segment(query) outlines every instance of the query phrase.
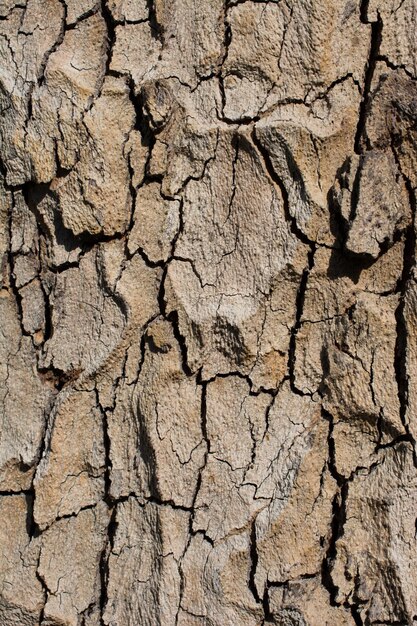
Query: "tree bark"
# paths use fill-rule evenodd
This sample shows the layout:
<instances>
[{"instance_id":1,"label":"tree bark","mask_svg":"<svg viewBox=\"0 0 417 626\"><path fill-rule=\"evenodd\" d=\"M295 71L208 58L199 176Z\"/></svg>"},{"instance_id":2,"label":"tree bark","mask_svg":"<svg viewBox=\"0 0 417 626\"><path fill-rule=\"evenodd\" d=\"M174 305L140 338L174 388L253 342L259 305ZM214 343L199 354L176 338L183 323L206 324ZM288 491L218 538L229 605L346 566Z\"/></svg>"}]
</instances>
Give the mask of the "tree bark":
<instances>
[{"instance_id":1,"label":"tree bark","mask_svg":"<svg viewBox=\"0 0 417 626\"><path fill-rule=\"evenodd\" d=\"M0 246L2 257L0 363L2 417L0 439L0 626L292 626L412 625L417 619L416 565L417 307L415 210L417 178L417 8L413 0L104 0L0 0L1 106Z\"/></svg>"}]
</instances>

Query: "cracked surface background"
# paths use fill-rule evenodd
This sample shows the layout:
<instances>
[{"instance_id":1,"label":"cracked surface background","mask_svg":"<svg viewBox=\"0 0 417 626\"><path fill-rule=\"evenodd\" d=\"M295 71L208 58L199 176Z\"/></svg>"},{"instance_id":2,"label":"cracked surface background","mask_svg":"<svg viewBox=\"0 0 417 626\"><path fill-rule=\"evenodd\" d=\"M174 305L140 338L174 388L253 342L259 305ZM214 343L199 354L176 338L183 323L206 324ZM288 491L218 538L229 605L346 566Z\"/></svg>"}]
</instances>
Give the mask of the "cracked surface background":
<instances>
[{"instance_id":1,"label":"cracked surface background","mask_svg":"<svg viewBox=\"0 0 417 626\"><path fill-rule=\"evenodd\" d=\"M417 4L411 0L0 0L0 281L0 626L301 626L410 625L417 622L416 546L417 464L417 339L416 200L417 172Z\"/></svg>"}]
</instances>

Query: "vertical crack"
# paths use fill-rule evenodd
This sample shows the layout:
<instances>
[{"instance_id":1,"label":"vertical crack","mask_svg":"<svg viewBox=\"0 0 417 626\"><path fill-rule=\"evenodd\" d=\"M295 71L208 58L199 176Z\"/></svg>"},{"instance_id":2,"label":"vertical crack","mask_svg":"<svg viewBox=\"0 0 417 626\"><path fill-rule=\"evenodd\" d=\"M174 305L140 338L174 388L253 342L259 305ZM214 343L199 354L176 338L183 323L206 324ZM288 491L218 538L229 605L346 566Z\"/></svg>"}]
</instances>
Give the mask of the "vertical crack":
<instances>
[{"instance_id":1,"label":"vertical crack","mask_svg":"<svg viewBox=\"0 0 417 626\"><path fill-rule=\"evenodd\" d=\"M365 146L368 150L370 147L369 142L365 136L366 118L369 110L371 86L382 39L383 22L381 17L378 12L378 17L377 21L371 23L371 42L369 55L365 73L365 80L363 94L360 106L358 123L355 137L354 148L356 154L362 154ZM367 16L369 0L363 0L361 7L361 19L362 23L369 24Z\"/></svg>"},{"instance_id":2,"label":"vertical crack","mask_svg":"<svg viewBox=\"0 0 417 626\"><path fill-rule=\"evenodd\" d=\"M302 325L302 318L304 307L304 303L307 290L307 285L309 276L314 266L314 258L316 247L313 245L310 249L307 258L307 265L303 272L296 298L296 313L294 325L292 327L290 333L290 339L288 357L288 369L290 385L293 392L299 395L307 395L297 388L295 381L296 347L296 341L298 332Z\"/></svg>"},{"instance_id":3,"label":"vertical crack","mask_svg":"<svg viewBox=\"0 0 417 626\"><path fill-rule=\"evenodd\" d=\"M221 99L221 109L220 116L218 112L219 119L225 120L224 110L226 106L226 96L224 86L223 67L228 55L231 42L232 38L232 32L227 13L228 13L229 6L225 6L224 12L223 25L224 29L223 48L224 52L219 64L218 75L218 81Z\"/></svg>"},{"instance_id":4,"label":"vertical crack","mask_svg":"<svg viewBox=\"0 0 417 626\"><path fill-rule=\"evenodd\" d=\"M337 542L339 538L343 536L346 517L346 505L349 488L348 481L338 472L336 464L335 448L335 444L333 436L334 422L333 416L322 408L322 416L329 423L328 442L328 454L327 465L330 473L338 485L338 489L332 501L332 514L331 531L327 550L324 558L322 562L321 573L321 580L323 585L328 592L330 597L330 602L332 606L338 606L337 599L338 588L335 584L332 577L332 572L337 555Z\"/></svg>"},{"instance_id":5,"label":"vertical crack","mask_svg":"<svg viewBox=\"0 0 417 626\"><path fill-rule=\"evenodd\" d=\"M257 544L256 527L256 517L251 526L250 541L250 559L251 565L249 575L248 586L256 602L257 603L261 604L262 602L258 592L255 579L258 562Z\"/></svg>"},{"instance_id":6,"label":"vertical crack","mask_svg":"<svg viewBox=\"0 0 417 626\"><path fill-rule=\"evenodd\" d=\"M106 409L103 408L100 402L98 389L95 386L96 402L97 406L102 416L103 442L105 454L104 481L104 495L103 499L109 508L110 512L110 518L107 530L107 535L100 557L99 567L101 587L100 594L100 624L104 626L104 613L108 600L109 561L110 554L112 549L117 525L116 519L117 509L117 504L113 499L111 495L111 473L112 469L111 450L111 440L110 440L108 419Z\"/></svg>"},{"instance_id":7,"label":"vertical crack","mask_svg":"<svg viewBox=\"0 0 417 626\"><path fill-rule=\"evenodd\" d=\"M163 44L164 44L164 30L162 24L159 23L158 18L155 0L147 0L148 13L152 36Z\"/></svg>"},{"instance_id":8,"label":"vertical crack","mask_svg":"<svg viewBox=\"0 0 417 626\"><path fill-rule=\"evenodd\" d=\"M102 15L104 20L106 24L107 32L107 54L106 59L104 76L110 75L110 67L112 59L113 47L115 43L116 39L116 30L114 21L110 10L107 4L107 0L102 0L101 9L102 7Z\"/></svg>"},{"instance_id":9,"label":"vertical crack","mask_svg":"<svg viewBox=\"0 0 417 626\"><path fill-rule=\"evenodd\" d=\"M109 523L107 530L107 537L100 558L99 566L101 587L99 603L100 609L100 626L105 626L104 617L104 613L109 599L108 594L109 574L110 576L109 561L110 555L113 549L115 536L117 528L117 503L112 508Z\"/></svg>"},{"instance_id":10,"label":"vertical crack","mask_svg":"<svg viewBox=\"0 0 417 626\"><path fill-rule=\"evenodd\" d=\"M395 348L394 366L396 377L401 421L407 434L411 440L413 445L413 451L414 463L417 468L417 459L416 442L410 431L407 414L409 409L409 392L410 376L408 372L407 362L408 344L408 326L405 308L407 291L413 278L413 272L415 267L416 257L416 231L415 233L416 200L412 186L408 178L403 175L409 197L410 206L411 208L412 220L406 232L403 262L403 271L398 286L400 297L399 303L395 313L397 328L397 334Z\"/></svg>"}]
</instances>

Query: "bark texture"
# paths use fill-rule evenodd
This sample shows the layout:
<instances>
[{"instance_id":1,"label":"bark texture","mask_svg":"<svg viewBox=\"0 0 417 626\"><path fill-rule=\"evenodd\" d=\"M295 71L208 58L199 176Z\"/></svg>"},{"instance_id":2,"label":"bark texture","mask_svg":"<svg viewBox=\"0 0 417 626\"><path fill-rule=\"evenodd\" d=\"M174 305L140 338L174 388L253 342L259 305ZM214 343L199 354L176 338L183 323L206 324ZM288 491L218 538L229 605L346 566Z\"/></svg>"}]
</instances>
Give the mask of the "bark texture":
<instances>
[{"instance_id":1,"label":"bark texture","mask_svg":"<svg viewBox=\"0 0 417 626\"><path fill-rule=\"evenodd\" d=\"M417 621L417 454L417 287L415 215L417 178L417 4L412 0L36 0L0 0L0 174L0 248L2 263L0 302L0 626L304 626L411 625Z\"/></svg>"}]
</instances>

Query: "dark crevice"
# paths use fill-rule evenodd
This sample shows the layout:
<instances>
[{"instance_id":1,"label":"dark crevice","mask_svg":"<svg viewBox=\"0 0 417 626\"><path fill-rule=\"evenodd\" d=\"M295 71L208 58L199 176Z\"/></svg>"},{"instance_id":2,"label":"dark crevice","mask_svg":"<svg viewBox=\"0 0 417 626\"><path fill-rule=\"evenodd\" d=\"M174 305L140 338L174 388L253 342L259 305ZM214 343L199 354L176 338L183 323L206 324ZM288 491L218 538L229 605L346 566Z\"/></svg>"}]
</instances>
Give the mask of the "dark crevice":
<instances>
[{"instance_id":1,"label":"dark crevice","mask_svg":"<svg viewBox=\"0 0 417 626\"><path fill-rule=\"evenodd\" d=\"M78 27L79 24L93 16L97 14L100 8L100 2L97 2L92 8L79 15L75 21L68 23L68 19L66 19L65 32L72 30Z\"/></svg>"},{"instance_id":2,"label":"dark crevice","mask_svg":"<svg viewBox=\"0 0 417 626\"><path fill-rule=\"evenodd\" d=\"M386 443L378 443L375 450L377 452L381 450L389 449L390 448L394 448L402 443L410 443L414 446L415 443L414 440L410 434L404 434L398 436L394 439Z\"/></svg>"},{"instance_id":3,"label":"dark crevice","mask_svg":"<svg viewBox=\"0 0 417 626\"><path fill-rule=\"evenodd\" d=\"M255 579L258 561L257 545L256 526L256 518L252 523L250 537L250 550L249 548L250 562L251 564L249 574L248 586L254 598L257 603L262 603L261 599L258 592Z\"/></svg>"},{"instance_id":4,"label":"dark crevice","mask_svg":"<svg viewBox=\"0 0 417 626\"><path fill-rule=\"evenodd\" d=\"M291 578L281 581L267 580L267 589L274 588L288 588L292 584L296 583L303 580L311 580L316 579L319 575L319 573L307 573L298 575L296 578Z\"/></svg>"},{"instance_id":5,"label":"dark crevice","mask_svg":"<svg viewBox=\"0 0 417 626\"><path fill-rule=\"evenodd\" d=\"M366 119L368 114L371 97L370 95L373 77L382 39L382 34L383 24L382 19L378 13L378 18L376 22L372 22L371 27L371 42L369 55L365 73L365 80L363 94L359 114L357 129L355 138L354 149L356 154L362 154L364 150L364 142L367 149L371 148L365 136ZM362 22L368 24L367 18L368 6L369 0L363 0L361 7L361 18Z\"/></svg>"},{"instance_id":6,"label":"dark crevice","mask_svg":"<svg viewBox=\"0 0 417 626\"><path fill-rule=\"evenodd\" d=\"M332 577L332 572L337 555L337 541L343 536L344 530L344 526L346 519L346 504L349 488L349 484L346 480L334 497L332 504L332 515L331 532L327 551L325 557L322 562L321 575L322 584L328 591L330 598L330 602L333 607L338 605L336 600L338 592L338 588L335 584Z\"/></svg>"},{"instance_id":7,"label":"dark crevice","mask_svg":"<svg viewBox=\"0 0 417 626\"><path fill-rule=\"evenodd\" d=\"M178 510L189 513L193 512L193 508L182 505L176 503L171 499L166 500L162 499L152 496L145 498L147 504L148 503L155 504L162 507L166 506L171 508L175 510Z\"/></svg>"},{"instance_id":8,"label":"dark crevice","mask_svg":"<svg viewBox=\"0 0 417 626\"><path fill-rule=\"evenodd\" d=\"M28 335L24 328L23 321L22 297L16 283L16 277L14 271L14 256L11 249L13 233L13 226L12 219L15 208L15 197L12 192L11 197L12 204L8 221L8 233L9 245L7 255L8 255L9 275L9 285L15 300L17 309L17 313L22 336Z\"/></svg>"},{"instance_id":9,"label":"dark crevice","mask_svg":"<svg viewBox=\"0 0 417 626\"><path fill-rule=\"evenodd\" d=\"M114 545L114 540L116 533L118 524L117 521L117 506L112 507L109 524L107 530L107 538L105 544L101 553L99 567L101 588L100 595L100 625L105 626L104 617L104 613L109 599L108 594L109 572L109 558Z\"/></svg>"},{"instance_id":10,"label":"dark crevice","mask_svg":"<svg viewBox=\"0 0 417 626\"><path fill-rule=\"evenodd\" d=\"M333 436L334 426L334 418L329 412L322 408L322 416L329 424L329 428L327 441L328 445L328 456L327 465L330 473L336 482L340 490L344 485L346 481L346 478L338 472L336 464L336 455L335 444Z\"/></svg>"},{"instance_id":11,"label":"dark crevice","mask_svg":"<svg viewBox=\"0 0 417 626\"><path fill-rule=\"evenodd\" d=\"M43 344L45 344L48 340L52 338L53 334L53 325L52 321L53 313L53 306L51 302L49 289L48 289L43 280L40 280L40 285L43 296L44 302L44 308L45 324L44 329Z\"/></svg>"},{"instance_id":12,"label":"dark crevice","mask_svg":"<svg viewBox=\"0 0 417 626\"><path fill-rule=\"evenodd\" d=\"M267 624L271 623L274 624L275 622L273 618L273 613L271 612L269 600L269 589L268 585L265 585L264 592L262 599L262 606L264 615L264 619L262 623L263 624Z\"/></svg>"},{"instance_id":13,"label":"dark crevice","mask_svg":"<svg viewBox=\"0 0 417 626\"><path fill-rule=\"evenodd\" d=\"M339 538L343 536L344 526L346 519L346 504L349 488L349 481L337 471L336 461L335 444L333 436L334 422L333 416L322 408L322 416L329 423L328 442L328 453L327 466L330 473L338 485L338 488L332 502L332 512L331 531L325 556L323 559L321 569L321 580L323 585L328 591L330 598L330 604L333 606L339 606L336 600L338 588L335 584L332 577L332 572L337 555L337 542Z\"/></svg>"},{"instance_id":14,"label":"dark crevice","mask_svg":"<svg viewBox=\"0 0 417 626\"><path fill-rule=\"evenodd\" d=\"M46 381L54 386L57 391L61 391L65 387L72 385L81 375L83 370L79 369L73 369L66 371L60 369L50 364L47 368L39 367L38 365L38 374Z\"/></svg>"},{"instance_id":15,"label":"dark crevice","mask_svg":"<svg viewBox=\"0 0 417 626\"><path fill-rule=\"evenodd\" d=\"M158 21L157 11L156 9L155 0L147 0L148 14L149 24L150 24L152 36L157 40L164 44L164 30L162 25Z\"/></svg>"},{"instance_id":16,"label":"dark crevice","mask_svg":"<svg viewBox=\"0 0 417 626\"><path fill-rule=\"evenodd\" d=\"M201 427L202 435L206 443L207 449L207 454L209 454L211 449L211 445L210 440L208 436L207 425L207 394L208 384L202 384L201 401Z\"/></svg>"},{"instance_id":17,"label":"dark crevice","mask_svg":"<svg viewBox=\"0 0 417 626\"><path fill-rule=\"evenodd\" d=\"M249 374L245 374L238 370L231 370L227 372L221 372L212 376L208 378L202 378L202 373L201 368L197 373L197 384L203 384L201 385L210 384L220 377L220 379L234 377L240 378L242 380L246 381L249 387L249 396L258 396L264 393L269 395L274 398L279 390L276 389L266 388L261 386L254 388L254 384L251 379ZM288 380L285 377L284 380Z\"/></svg>"},{"instance_id":18,"label":"dark crevice","mask_svg":"<svg viewBox=\"0 0 417 626\"><path fill-rule=\"evenodd\" d=\"M132 260L131 259L138 254L142 259L145 262L146 266L152 269L160 268L164 269L166 265L171 259L166 262L162 260L154 261L151 260L145 251L142 247L138 246L133 253L126 252L124 257L128 260Z\"/></svg>"},{"instance_id":19,"label":"dark crevice","mask_svg":"<svg viewBox=\"0 0 417 626\"><path fill-rule=\"evenodd\" d=\"M28 488L30 489L20 489L12 490L14 489L6 490L0 490L0 497L18 496L23 495L29 497L33 494L32 489ZM27 469L31 469L28 466Z\"/></svg>"},{"instance_id":20,"label":"dark crevice","mask_svg":"<svg viewBox=\"0 0 417 626\"><path fill-rule=\"evenodd\" d=\"M182 362L182 368L186 376L192 376L193 374L188 364L188 350L185 338L181 333L180 328L178 311L174 310L167 313L165 298L165 283L167 276L168 265L165 264L158 297L159 310L164 318L169 321L172 327L174 336L177 341L181 356Z\"/></svg>"},{"instance_id":21,"label":"dark crevice","mask_svg":"<svg viewBox=\"0 0 417 626\"><path fill-rule=\"evenodd\" d=\"M224 86L224 78L222 74L223 66L227 58L232 38L232 30L227 18L227 11L228 7L226 7L224 11L223 28L224 28L223 47L223 55L221 59L219 64L219 68L217 73L219 88L221 99L221 112L217 111L217 115L219 119L223 121L228 122L228 121L224 114L224 110L226 105L226 98Z\"/></svg>"},{"instance_id":22,"label":"dark crevice","mask_svg":"<svg viewBox=\"0 0 417 626\"><path fill-rule=\"evenodd\" d=\"M288 357L288 369L290 386L292 391L298 395L312 395L311 392L307 393L297 388L295 380L296 348L297 335L302 323L302 318L304 307L304 303L307 290L307 285L309 276L314 266L314 257L316 249L313 245L308 254L308 261L307 266L304 270L301 279L296 298L296 313L294 325L292 327L290 333L290 339Z\"/></svg>"},{"instance_id":23,"label":"dark crevice","mask_svg":"<svg viewBox=\"0 0 417 626\"><path fill-rule=\"evenodd\" d=\"M44 619L44 615L46 603L49 595L50 595L50 591L47 586L45 581L39 572L40 558L40 554L39 556L37 567L35 572L36 578L40 584L42 590L43 598L43 605L40 612L39 617L39 625L43 625L45 623Z\"/></svg>"},{"instance_id":24,"label":"dark crevice","mask_svg":"<svg viewBox=\"0 0 417 626\"><path fill-rule=\"evenodd\" d=\"M104 475L104 500L110 508L113 504L111 496L111 474L113 466L111 456L111 444L108 419L107 410L103 408L100 402L98 389L95 386L96 404L101 414L102 420L103 443L105 460Z\"/></svg>"},{"instance_id":25,"label":"dark crevice","mask_svg":"<svg viewBox=\"0 0 417 626\"><path fill-rule=\"evenodd\" d=\"M104 494L103 499L109 508L110 514L110 518L107 530L107 536L101 553L99 567L101 585L100 598L100 624L104 626L103 616L108 600L109 560L110 554L112 550L117 526L116 515L117 517L117 506L111 494L111 474L113 466L111 456L111 442L109 430L108 415L107 411L101 404L98 390L95 386L96 404L102 416L102 426L104 453L105 460L104 473Z\"/></svg>"},{"instance_id":26,"label":"dark crevice","mask_svg":"<svg viewBox=\"0 0 417 626\"><path fill-rule=\"evenodd\" d=\"M364 623L361 616L359 609L360 605L356 603L357 604L353 603L346 607L351 613L353 619L356 625L357 626L364 626Z\"/></svg>"},{"instance_id":27,"label":"dark crevice","mask_svg":"<svg viewBox=\"0 0 417 626\"><path fill-rule=\"evenodd\" d=\"M107 30L107 52L105 70L105 77L109 74L112 57L112 53L113 49L116 39L116 26L113 17L109 8L107 4L107 0L102 0L101 6L101 10L103 18L106 24Z\"/></svg>"},{"instance_id":28,"label":"dark crevice","mask_svg":"<svg viewBox=\"0 0 417 626\"><path fill-rule=\"evenodd\" d=\"M85 511L90 511L96 508L99 502L94 502L81 507L79 509L70 513L59 515L52 520L51 522L41 527L40 527L34 522L32 522L30 527L32 531L28 534L31 538L35 538L45 533L49 530L58 522L75 518L81 513ZM31 523L29 519L28 524ZM33 498L33 504L35 499Z\"/></svg>"}]
</instances>

